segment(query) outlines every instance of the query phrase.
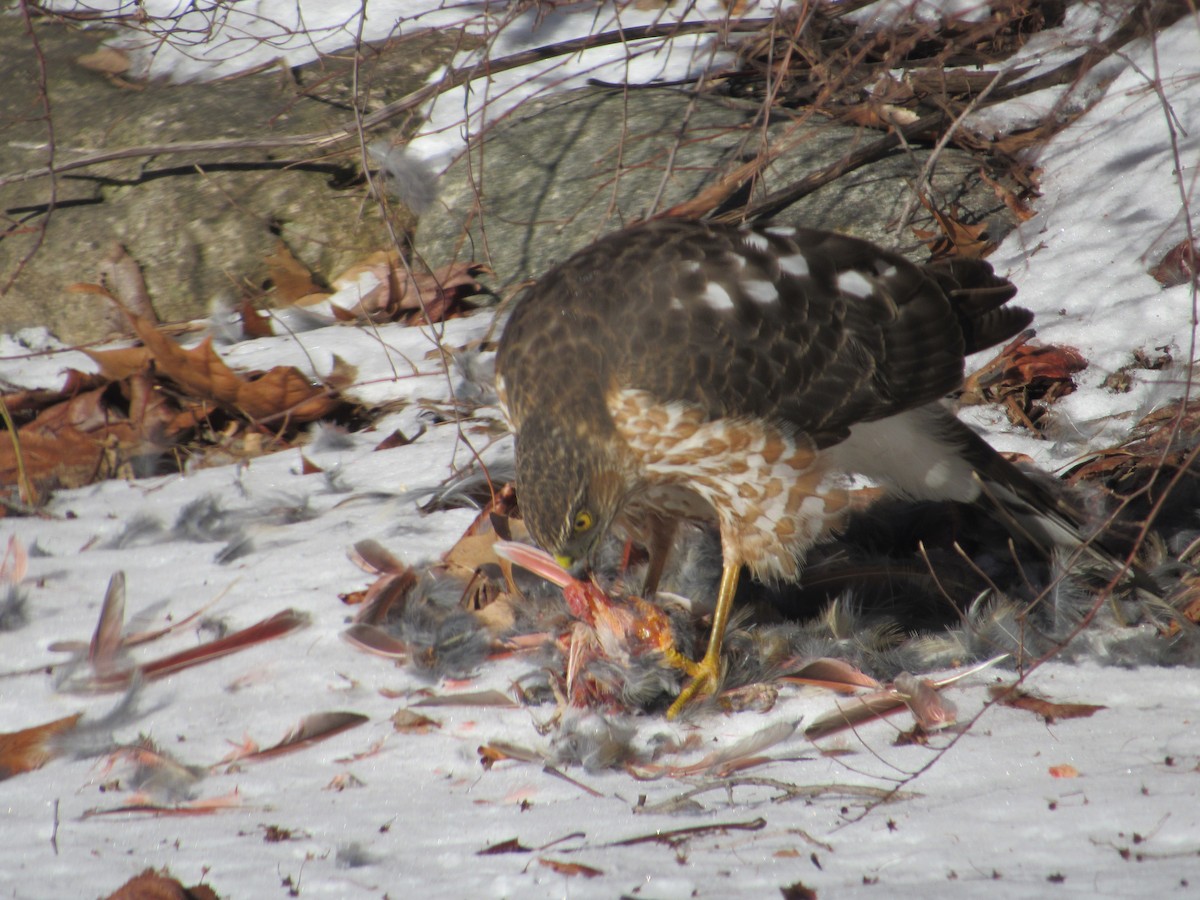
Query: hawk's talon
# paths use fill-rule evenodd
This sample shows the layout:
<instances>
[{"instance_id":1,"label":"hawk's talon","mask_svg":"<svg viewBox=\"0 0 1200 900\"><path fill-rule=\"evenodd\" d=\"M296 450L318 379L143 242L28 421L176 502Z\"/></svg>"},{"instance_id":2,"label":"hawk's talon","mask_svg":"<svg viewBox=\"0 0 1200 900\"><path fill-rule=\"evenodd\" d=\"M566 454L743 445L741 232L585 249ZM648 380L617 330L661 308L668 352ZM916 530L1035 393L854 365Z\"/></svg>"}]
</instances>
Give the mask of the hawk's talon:
<instances>
[{"instance_id":1,"label":"hawk's talon","mask_svg":"<svg viewBox=\"0 0 1200 900\"><path fill-rule=\"evenodd\" d=\"M694 679L700 674L702 666L682 654L673 647L669 647L663 650L665 659L669 666L681 670Z\"/></svg>"},{"instance_id":2,"label":"hawk's talon","mask_svg":"<svg viewBox=\"0 0 1200 900\"><path fill-rule=\"evenodd\" d=\"M672 649L668 657L672 664L688 673L693 679L683 690L669 708L667 714L668 719L675 719L687 704L696 699L710 696L716 692L724 676L721 648L740 574L740 565L726 564L723 570L707 648L704 657L696 664Z\"/></svg>"},{"instance_id":3,"label":"hawk's talon","mask_svg":"<svg viewBox=\"0 0 1200 900\"><path fill-rule=\"evenodd\" d=\"M713 695L717 691L724 675L724 669L719 654L715 656L708 654L698 663L688 660L677 653L679 664L672 660L672 664L684 669L692 678L670 706L666 714L668 719L675 719L691 702Z\"/></svg>"}]
</instances>

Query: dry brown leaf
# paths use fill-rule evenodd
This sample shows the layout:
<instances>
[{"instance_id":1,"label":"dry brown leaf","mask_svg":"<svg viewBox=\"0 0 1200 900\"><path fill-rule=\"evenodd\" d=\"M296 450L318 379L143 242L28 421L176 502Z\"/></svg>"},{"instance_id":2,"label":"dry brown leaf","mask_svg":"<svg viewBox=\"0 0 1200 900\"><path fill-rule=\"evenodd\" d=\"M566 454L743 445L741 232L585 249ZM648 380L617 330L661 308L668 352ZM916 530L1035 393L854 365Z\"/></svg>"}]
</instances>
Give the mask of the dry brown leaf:
<instances>
[{"instance_id":1,"label":"dry brown leaf","mask_svg":"<svg viewBox=\"0 0 1200 900\"><path fill-rule=\"evenodd\" d=\"M203 884L186 887L179 881L171 876L167 870L157 872L151 869L147 869L140 874L132 878L105 899L108 900L220 900L213 888Z\"/></svg>"},{"instance_id":2,"label":"dry brown leaf","mask_svg":"<svg viewBox=\"0 0 1200 900\"><path fill-rule=\"evenodd\" d=\"M113 419L117 417L108 407L104 399L105 388L98 388L91 391L84 392L45 410L22 430L48 436L57 434L66 429L73 429L83 432L95 431L113 425Z\"/></svg>"},{"instance_id":3,"label":"dry brown leaf","mask_svg":"<svg viewBox=\"0 0 1200 900\"><path fill-rule=\"evenodd\" d=\"M1194 282L1200 285L1200 245L1191 244L1186 238L1168 251L1160 262L1150 269L1149 274L1164 287L1172 287Z\"/></svg>"},{"instance_id":4,"label":"dry brown leaf","mask_svg":"<svg viewBox=\"0 0 1200 900\"><path fill-rule=\"evenodd\" d=\"M292 255L291 250L281 241L273 254L265 258L269 276L274 285L274 295L279 305L284 306L295 304L306 296L323 292L322 288L316 284L309 269Z\"/></svg>"},{"instance_id":5,"label":"dry brown leaf","mask_svg":"<svg viewBox=\"0 0 1200 900\"><path fill-rule=\"evenodd\" d=\"M104 386L108 382L102 375L86 373L73 369L66 369L64 386L60 389L54 390L39 389L17 391L3 396L4 402L11 416L15 416L36 410L42 410L73 397L77 394Z\"/></svg>"},{"instance_id":6,"label":"dry brown leaf","mask_svg":"<svg viewBox=\"0 0 1200 900\"><path fill-rule=\"evenodd\" d=\"M482 856L512 853L529 853L533 850L520 844L518 838L512 838L489 846L481 851L477 851L476 855Z\"/></svg>"},{"instance_id":7,"label":"dry brown leaf","mask_svg":"<svg viewBox=\"0 0 1200 900\"><path fill-rule=\"evenodd\" d=\"M459 574L468 576L484 565L499 565L501 561L494 551L494 546L499 537L495 532L467 535L463 537L442 557L449 568L459 570Z\"/></svg>"},{"instance_id":8,"label":"dry brown leaf","mask_svg":"<svg viewBox=\"0 0 1200 900\"><path fill-rule=\"evenodd\" d=\"M336 391L342 391L350 387L356 382L358 375L357 367L352 365L334 353L330 371L322 380L325 386Z\"/></svg>"},{"instance_id":9,"label":"dry brown leaf","mask_svg":"<svg viewBox=\"0 0 1200 900\"><path fill-rule=\"evenodd\" d=\"M270 316L256 309L248 300L244 300L241 309L242 333L248 339L253 339L272 336L273 332Z\"/></svg>"},{"instance_id":10,"label":"dry brown leaf","mask_svg":"<svg viewBox=\"0 0 1200 900\"><path fill-rule=\"evenodd\" d=\"M1052 137L1067 124L1059 118L1055 117L1050 120L1041 122L1037 126L1023 131L1017 131L998 137L994 140L987 142L986 146L994 153L1012 156L1030 148L1039 147Z\"/></svg>"},{"instance_id":11,"label":"dry brown leaf","mask_svg":"<svg viewBox=\"0 0 1200 900\"><path fill-rule=\"evenodd\" d=\"M1036 215L1036 211L1031 207L1012 189L996 180L991 179L984 170L980 169L979 174L982 181L993 189L996 195L1014 215L1019 222L1027 221Z\"/></svg>"},{"instance_id":12,"label":"dry brown leaf","mask_svg":"<svg viewBox=\"0 0 1200 900\"><path fill-rule=\"evenodd\" d=\"M105 459L106 443L129 444L134 436L129 424L121 421L106 423L97 399L102 390L98 389L46 409L32 422L19 429L17 436L27 476L36 484L48 486L80 487L110 473L116 461ZM8 485L17 484L18 470L13 434L0 433L0 484ZM100 427L90 433L84 429L88 426L96 427Z\"/></svg>"},{"instance_id":13,"label":"dry brown leaf","mask_svg":"<svg viewBox=\"0 0 1200 900\"><path fill-rule=\"evenodd\" d=\"M148 368L152 357L150 351L145 347L134 347L97 350L81 349L83 353L89 357L99 366L101 375L111 381L119 381L136 373L144 371Z\"/></svg>"},{"instance_id":14,"label":"dry brown leaf","mask_svg":"<svg viewBox=\"0 0 1200 900\"><path fill-rule=\"evenodd\" d=\"M429 274L405 271L397 274L405 276L399 281L400 289L396 305L398 310L412 312L408 320L414 323L429 323L442 321L458 310L460 301L464 298L482 292L482 286L477 279L478 274L491 274L491 269L484 264L472 262L463 262L446 265Z\"/></svg>"},{"instance_id":15,"label":"dry brown leaf","mask_svg":"<svg viewBox=\"0 0 1200 900\"><path fill-rule=\"evenodd\" d=\"M53 738L72 730L80 719L82 714L75 714L21 730L0 735L0 780L40 768L54 757Z\"/></svg>"},{"instance_id":16,"label":"dry brown leaf","mask_svg":"<svg viewBox=\"0 0 1200 900\"><path fill-rule=\"evenodd\" d=\"M780 892L783 900L817 900L818 894L816 890L807 886L801 882L798 881L780 888Z\"/></svg>"},{"instance_id":17,"label":"dry brown leaf","mask_svg":"<svg viewBox=\"0 0 1200 900\"><path fill-rule=\"evenodd\" d=\"M394 730L398 732L409 733L425 733L441 727L441 723L433 719L408 709L399 709L391 718Z\"/></svg>"},{"instance_id":18,"label":"dry brown leaf","mask_svg":"<svg viewBox=\"0 0 1200 900\"><path fill-rule=\"evenodd\" d=\"M128 404L128 417L141 449L162 449L183 430L190 430L195 424L194 417L180 416L179 411L148 373L142 372L131 377L125 382Z\"/></svg>"},{"instance_id":19,"label":"dry brown leaf","mask_svg":"<svg viewBox=\"0 0 1200 900\"><path fill-rule=\"evenodd\" d=\"M476 609L476 615L478 620L487 631L496 638L511 634L516 626L518 615L519 605L518 600L510 594L501 594L498 596L492 597L485 603L475 597L472 598L472 609Z\"/></svg>"},{"instance_id":20,"label":"dry brown leaf","mask_svg":"<svg viewBox=\"0 0 1200 900\"><path fill-rule=\"evenodd\" d=\"M412 443L415 438L410 438L398 430L395 430L381 441L374 449L376 451L388 450L393 448L406 446Z\"/></svg>"},{"instance_id":21,"label":"dry brown leaf","mask_svg":"<svg viewBox=\"0 0 1200 900\"><path fill-rule=\"evenodd\" d=\"M918 113L906 107L894 104L872 101L852 105L839 112L839 117L848 123L878 130L885 130L910 125L920 119Z\"/></svg>"},{"instance_id":22,"label":"dry brown leaf","mask_svg":"<svg viewBox=\"0 0 1200 900\"><path fill-rule=\"evenodd\" d=\"M111 293L117 306L126 313L157 323L157 315L153 308L140 266L120 243L114 242L109 251L101 262L102 283Z\"/></svg>"},{"instance_id":23,"label":"dry brown leaf","mask_svg":"<svg viewBox=\"0 0 1200 900\"><path fill-rule=\"evenodd\" d=\"M78 56L75 61L81 67L108 75L121 75L126 73L132 65L127 54L122 50L106 47L102 47L95 51Z\"/></svg>"},{"instance_id":24,"label":"dry brown leaf","mask_svg":"<svg viewBox=\"0 0 1200 900\"><path fill-rule=\"evenodd\" d=\"M260 375L240 375L224 363L213 348L211 336L192 349L183 348L144 319L133 317L133 327L152 355L157 369L191 394L202 399L211 399L258 422L284 417L294 423L311 422L333 411L340 403L327 388L313 384L295 367L278 366Z\"/></svg>"},{"instance_id":25,"label":"dry brown leaf","mask_svg":"<svg viewBox=\"0 0 1200 900\"><path fill-rule=\"evenodd\" d=\"M988 241L981 238L986 231L986 223L968 225L958 220L953 213L947 213L937 209L922 195L920 201L931 214L939 227L939 231L929 231L913 228L914 234L928 246L933 260L950 257L981 258L993 245Z\"/></svg>"},{"instance_id":26,"label":"dry brown leaf","mask_svg":"<svg viewBox=\"0 0 1200 900\"><path fill-rule=\"evenodd\" d=\"M960 401L964 405L1000 402L1014 396L1027 417L1032 410L1033 401L1051 402L1074 391L1075 383L1072 376L1088 367L1088 362L1077 349L1063 345L1042 345L1032 341L1033 331L1025 331L1003 348L998 355L966 379Z\"/></svg>"},{"instance_id":27,"label":"dry brown leaf","mask_svg":"<svg viewBox=\"0 0 1200 900\"><path fill-rule=\"evenodd\" d=\"M157 370L177 383L181 388L197 397L210 398L229 405L236 400L239 378L220 358L212 348L211 338L207 338L194 348L186 349L158 330L152 323L134 318L134 329L151 354Z\"/></svg>"},{"instance_id":28,"label":"dry brown leaf","mask_svg":"<svg viewBox=\"0 0 1200 900\"><path fill-rule=\"evenodd\" d=\"M999 687L992 689L992 694L999 698L998 702L1002 705L1031 712L1042 717L1050 725L1059 720L1075 718L1087 718L1108 707L1099 705L1072 703L1058 703L1010 688Z\"/></svg>"},{"instance_id":29,"label":"dry brown leaf","mask_svg":"<svg viewBox=\"0 0 1200 900\"><path fill-rule=\"evenodd\" d=\"M486 265L473 262L452 263L430 272L415 270L405 264L397 253L380 251L369 256L334 279L333 283L340 291L365 283L368 289L348 308L334 303L334 315L343 320L366 319L372 321L404 320L413 323L440 321L457 312L461 300L483 290L476 276L492 272ZM363 276L370 276L364 283Z\"/></svg>"},{"instance_id":30,"label":"dry brown leaf","mask_svg":"<svg viewBox=\"0 0 1200 900\"><path fill-rule=\"evenodd\" d=\"M603 870L588 866L581 863L566 862L543 858L539 858L539 864L552 870L561 875L569 877L580 876L591 878L597 877L604 874Z\"/></svg>"},{"instance_id":31,"label":"dry brown leaf","mask_svg":"<svg viewBox=\"0 0 1200 900\"><path fill-rule=\"evenodd\" d=\"M141 453L158 453L184 430L194 427L196 416L181 416L168 395L158 390L148 371L138 371L117 383L126 404L99 378L88 376L68 377L68 388L100 383L95 389L81 390L42 410L35 419L22 427L17 434L29 476L35 483L50 486L79 486L123 471L131 456ZM15 476L15 454L11 434L0 435L0 483L9 483ZM103 366L121 369L135 365L135 355L101 356ZM127 414L121 407L127 404Z\"/></svg>"},{"instance_id":32,"label":"dry brown leaf","mask_svg":"<svg viewBox=\"0 0 1200 900\"><path fill-rule=\"evenodd\" d=\"M166 429L167 434L178 435L188 431L207 421L216 411L217 407L215 403L207 402L186 401L186 408L176 414Z\"/></svg>"},{"instance_id":33,"label":"dry brown leaf","mask_svg":"<svg viewBox=\"0 0 1200 900\"><path fill-rule=\"evenodd\" d=\"M277 366L250 382L239 382L234 406L254 421L261 421L284 416L297 424L316 420L332 412L339 404L339 400L323 387L315 386L298 370L292 367Z\"/></svg>"}]
</instances>

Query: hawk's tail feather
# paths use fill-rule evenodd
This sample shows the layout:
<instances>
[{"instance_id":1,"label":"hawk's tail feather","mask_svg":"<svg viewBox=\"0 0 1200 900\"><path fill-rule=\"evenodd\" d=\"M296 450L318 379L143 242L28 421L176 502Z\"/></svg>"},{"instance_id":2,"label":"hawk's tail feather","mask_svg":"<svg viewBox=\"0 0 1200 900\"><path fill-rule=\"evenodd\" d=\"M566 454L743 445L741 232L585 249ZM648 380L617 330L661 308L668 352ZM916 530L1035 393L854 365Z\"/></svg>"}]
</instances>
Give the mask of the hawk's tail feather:
<instances>
[{"instance_id":1,"label":"hawk's tail feather","mask_svg":"<svg viewBox=\"0 0 1200 900\"><path fill-rule=\"evenodd\" d=\"M1024 308L1006 306L998 309L989 311L969 320L960 319L964 340L965 353L969 354L988 349L1005 343L1026 329L1033 320L1033 313Z\"/></svg>"},{"instance_id":2,"label":"hawk's tail feather","mask_svg":"<svg viewBox=\"0 0 1200 900\"><path fill-rule=\"evenodd\" d=\"M969 314L976 314L999 308L1016 295L1018 289L1008 280L995 274L992 264L980 259L955 258L925 264L926 272L931 275L947 295L955 297L960 306Z\"/></svg>"},{"instance_id":3,"label":"hawk's tail feather","mask_svg":"<svg viewBox=\"0 0 1200 900\"><path fill-rule=\"evenodd\" d=\"M1033 313L1021 307L1012 307L1004 305L1016 295L1017 289L1011 282L995 274L991 265L983 260L957 258L926 265L925 270L939 285L951 302L963 333L965 352L969 354L983 350L1007 341L1027 327L1033 321Z\"/></svg>"},{"instance_id":4,"label":"hawk's tail feather","mask_svg":"<svg viewBox=\"0 0 1200 900\"><path fill-rule=\"evenodd\" d=\"M1126 564L1127 555L1116 546L1112 533L1093 527L1096 518L1070 502L1070 498L1009 462L940 403L934 403L881 420L857 423L845 440L827 450L836 469L859 473L882 483L911 499L976 503L995 510L1008 531L1039 548L1048 557L1059 551L1088 558L1098 570L1162 599L1154 580L1141 569Z\"/></svg>"},{"instance_id":5,"label":"hawk's tail feather","mask_svg":"<svg viewBox=\"0 0 1200 900\"><path fill-rule=\"evenodd\" d=\"M1110 535L1080 508L1068 502L1064 496L1030 476L1002 456L967 426L954 419L955 437L960 446L963 458L972 466L979 480L982 495L978 502L990 502L998 508L1008 529L1039 546L1048 555L1058 550L1088 558L1104 576L1129 585L1142 594L1162 600L1162 590L1155 579L1112 542Z\"/></svg>"}]
</instances>

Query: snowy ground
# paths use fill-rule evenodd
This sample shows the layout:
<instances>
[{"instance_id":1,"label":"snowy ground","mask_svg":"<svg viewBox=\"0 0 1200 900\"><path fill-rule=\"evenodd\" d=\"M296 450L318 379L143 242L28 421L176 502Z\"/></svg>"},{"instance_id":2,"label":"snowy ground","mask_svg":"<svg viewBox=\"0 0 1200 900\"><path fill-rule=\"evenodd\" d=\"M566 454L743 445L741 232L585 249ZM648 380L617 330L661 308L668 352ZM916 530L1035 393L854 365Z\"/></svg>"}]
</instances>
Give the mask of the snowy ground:
<instances>
[{"instance_id":1,"label":"snowy ground","mask_svg":"<svg viewBox=\"0 0 1200 900\"><path fill-rule=\"evenodd\" d=\"M80 694L59 687L55 641L89 641L111 575L126 573L130 630L158 628L215 601L204 617L237 630L290 607L311 617L309 626L282 639L146 685L136 699L136 717L115 729L122 744L145 735L182 763L212 768L190 787L193 797L220 806L206 816L107 812L132 802L130 763L66 757L3 783L0 897L43 898L103 896L146 867L166 867L185 884L208 883L220 896L759 897L800 881L823 896L1186 897L1200 886L1200 683L1192 670L1121 670L1051 663L1034 672L1026 686L1058 701L1102 704L1095 716L1047 724L1030 712L992 707L966 729L940 734L927 746L892 746L906 715L813 745L795 732L762 752L775 760L722 779L713 774L640 780L623 772L566 771L567 781L537 764L508 761L482 768L476 748L499 741L545 751L555 735L538 733L550 710L443 705L418 708L437 724L420 733L396 731L390 717L430 697L509 688L533 663L521 657L487 663L468 683L430 683L338 639L351 611L338 598L371 580L346 558L351 544L374 537L410 564L431 560L450 547L474 516L469 510L419 515L411 491L435 486L470 456L453 424L433 426L406 448L371 452L392 428L417 433L416 404L340 449L305 451L327 473L303 475L297 451L180 476L104 484L55 496L44 518L0 519L0 542L13 535L36 553L24 584L28 625L0 636L0 731L15 731L79 712L95 723L119 702L119 694ZM1194 289L1162 289L1146 271L1186 234L1185 205L1194 216L1200 141L1200 22L1191 17L1149 44L1130 45L1124 69L1092 111L1060 135L1039 161L1045 169L1039 212L1002 246L992 261L1018 284L1045 340L1074 344L1092 362L1079 391L1057 407L1059 444L1012 435L991 411L972 414L1002 449L1022 449L1049 467L1120 436L1149 405L1184 393L1187 368L1136 374L1132 392L1112 395L1099 384L1137 350L1167 346L1178 363L1193 357ZM232 366L327 365L334 352L358 365L358 396L444 400L450 383L428 354L433 340L419 329L341 327L244 343L225 354ZM648 717L636 722L639 744L702 735L688 762L753 735L808 722L834 705L832 694L786 687L770 713L705 714L683 725ZM292 754L231 766L215 765L247 738L268 747L308 714L341 710L363 714L369 722ZM188 541L170 531L189 502L214 496L251 542L228 563L217 557L232 539ZM69 353L30 360L11 340L1 346L0 377L15 383L49 385L62 367L87 365ZM967 723L1006 672L974 675L947 693ZM191 626L133 653L144 660L212 638L211 630ZM492 323L486 314L447 324L443 343L457 348L482 335ZM872 799L918 771L899 798L863 813ZM141 515L165 526L131 541L125 528ZM478 854L513 838L525 852ZM1182 170L1177 171L1167 127L1169 106Z\"/></svg>"}]
</instances>

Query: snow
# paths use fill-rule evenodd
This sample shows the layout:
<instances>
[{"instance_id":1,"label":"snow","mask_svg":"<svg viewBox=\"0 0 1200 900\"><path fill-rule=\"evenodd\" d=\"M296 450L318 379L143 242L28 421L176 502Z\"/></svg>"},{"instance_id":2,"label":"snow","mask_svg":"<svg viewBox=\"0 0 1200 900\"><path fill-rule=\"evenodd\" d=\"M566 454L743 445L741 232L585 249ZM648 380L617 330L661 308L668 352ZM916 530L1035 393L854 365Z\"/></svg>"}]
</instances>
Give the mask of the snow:
<instances>
[{"instance_id":1,"label":"snow","mask_svg":"<svg viewBox=\"0 0 1200 900\"><path fill-rule=\"evenodd\" d=\"M802 728L764 752L776 761L729 777L639 779L623 771L564 770L571 783L536 764L504 761L483 769L476 748L498 740L546 752L560 730L541 733L549 708L420 707L438 726L425 733L396 732L389 717L428 696L510 688L533 664L519 657L488 661L467 684L428 682L338 638L353 610L338 599L372 580L346 558L352 544L373 537L409 564L433 560L450 547L474 517L469 509L420 515L415 497L473 458L456 425L421 417L422 408L449 400L453 383L438 365L433 336L422 329L331 327L222 348L235 368L289 364L324 374L338 356L358 367L354 395L366 402L414 401L339 449L305 449L326 474L303 474L297 450L171 476L104 483L54 496L43 517L0 519L0 543L14 535L34 552L24 584L28 624L0 637L0 730L13 731L79 712L97 726L121 698L65 692L46 667L64 662L55 642L89 640L111 575L126 573L130 630L158 628L213 603L201 621L131 653L144 660L211 639L213 620L237 630L290 607L311 617L303 631L142 686L133 719L112 725L121 744L145 735L183 763L214 767L190 789L201 800L237 795L237 805L205 815L102 814L130 801L132 766L97 756L63 757L3 783L0 897L101 897L146 867L166 867L186 885L204 881L223 897L535 897L762 897L799 881L826 897L1194 897L1200 874L1200 684L1190 671L1046 663L1025 685L1059 702L1102 704L1096 715L1048 724L1028 712L985 705L988 687L1012 676L991 669L946 690L970 728L935 735L928 746L892 746L906 715L812 744L801 729L836 703L829 693L786 686L771 712L707 713L686 724L638 718L636 747L699 734L694 759L775 726ZM1060 442L1040 442L1012 431L993 411L968 411L999 448L1029 451L1047 468L1121 436L1142 410L1182 393L1193 348L1196 294L1189 286L1161 289L1146 270L1185 235L1185 203L1194 217L1200 140L1200 25L1192 17L1128 51L1098 105L1055 137L1038 162L1044 169L1038 214L1004 242L992 261L1017 284L1044 340L1072 344L1092 362L1079 389L1054 409ZM288 755L229 766L214 765L247 737L267 747L307 715L334 709L364 714L368 723ZM64 368L89 362L33 332L0 341L0 380L53 387ZM216 497L236 532L188 541L169 532L188 503ZM1113 395L1100 384L1137 349L1169 346L1176 365L1165 373L1137 372L1131 392ZM460 349L488 333L491 312L445 325L442 343ZM311 30L349 19L357 4L327 4L304 13ZM429 15L501 14L502 5L446 4ZM118 540L139 515L162 523L157 536ZM238 8L277 21L293 5L264 0ZM408 447L373 450L394 427L412 435L426 430ZM418 4L371 4L369 19L389 20ZM685 813L658 812L660 805L705 786ZM895 788L904 794L870 810L861 792ZM603 872L594 878L561 873L546 862L585 864ZM737 826L654 841L656 833L721 824ZM478 855L513 837L532 852ZM223 562L222 549L243 538L242 554ZM267 826L290 830L290 840L268 841ZM509 452L502 441L485 449L489 460ZM524 37L536 46L547 32L528 27ZM1053 777L1060 766L1072 766L1079 777ZM567 18L551 9L546 21L561 27Z\"/></svg>"},{"instance_id":2,"label":"snow","mask_svg":"<svg viewBox=\"0 0 1200 900\"><path fill-rule=\"evenodd\" d=\"M1091 364L1078 380L1081 388L1061 401L1054 411L1063 440L1055 446L1024 439L1001 447L1025 451L1049 469L1092 446L1103 446L1119 440L1137 419L1170 396L1181 396L1186 373L1181 365L1160 373L1141 371L1129 393L1117 395L1102 387L1105 377L1131 362L1134 349L1156 356L1156 349L1165 347L1179 364L1195 358L1196 294L1189 285L1163 289L1148 272L1187 232L1184 209L1194 218L1200 210L1196 192L1200 158L1200 79L1193 61L1200 57L1200 30L1194 20L1185 19L1156 38L1156 49L1146 41L1129 53L1129 62L1094 108L1055 139L1037 162L1045 169L1037 215L1007 239L989 261L1020 287L1020 302L1037 312L1035 323L1041 341L1073 345ZM1178 166L1172 152L1172 143L1178 146Z\"/></svg>"}]
</instances>

